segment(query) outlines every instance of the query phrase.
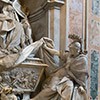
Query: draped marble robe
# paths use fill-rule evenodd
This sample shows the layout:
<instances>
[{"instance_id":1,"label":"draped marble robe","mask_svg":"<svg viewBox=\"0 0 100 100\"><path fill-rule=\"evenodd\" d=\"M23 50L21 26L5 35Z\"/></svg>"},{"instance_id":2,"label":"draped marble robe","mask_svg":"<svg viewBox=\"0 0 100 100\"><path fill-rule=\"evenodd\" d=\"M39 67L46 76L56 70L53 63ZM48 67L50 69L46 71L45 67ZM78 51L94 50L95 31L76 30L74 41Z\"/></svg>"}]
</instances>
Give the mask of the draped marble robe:
<instances>
[{"instance_id":1,"label":"draped marble robe","mask_svg":"<svg viewBox=\"0 0 100 100\"><path fill-rule=\"evenodd\" d=\"M22 24L16 21L15 21L11 18L10 17L3 14L0 14L0 65L2 65L6 67L8 67L14 64L17 59L18 59L19 53L24 47L25 43L24 45L25 39L24 30ZM1 71L4 67L0 67Z\"/></svg>"},{"instance_id":2,"label":"draped marble robe","mask_svg":"<svg viewBox=\"0 0 100 100\"><path fill-rule=\"evenodd\" d=\"M86 68L87 64L87 59L85 55L84 54L80 54L80 55L74 58L70 58L68 54L66 55L67 57L67 61L65 65L61 68L53 73L50 74L52 75L48 78L47 79L43 86L44 88L37 96L30 100L40 100L41 97L41 100L88 100L87 95L85 89L85 83L87 75L87 72ZM81 94L80 90L80 88L83 92Z\"/></svg>"},{"instance_id":3,"label":"draped marble robe","mask_svg":"<svg viewBox=\"0 0 100 100\"><path fill-rule=\"evenodd\" d=\"M4 6L2 10L2 13L0 13L0 66L1 64L0 71L1 71L14 65L19 56L20 52L28 45L33 42L31 37L32 32L30 26L28 22L27 16L21 11L21 5L17 2L19 1L15 0L14 2L11 2L8 0L10 2L7 2L4 0L1 1L4 2ZM24 21L23 22L23 23L20 21L19 16L21 16Z\"/></svg>"}]
</instances>

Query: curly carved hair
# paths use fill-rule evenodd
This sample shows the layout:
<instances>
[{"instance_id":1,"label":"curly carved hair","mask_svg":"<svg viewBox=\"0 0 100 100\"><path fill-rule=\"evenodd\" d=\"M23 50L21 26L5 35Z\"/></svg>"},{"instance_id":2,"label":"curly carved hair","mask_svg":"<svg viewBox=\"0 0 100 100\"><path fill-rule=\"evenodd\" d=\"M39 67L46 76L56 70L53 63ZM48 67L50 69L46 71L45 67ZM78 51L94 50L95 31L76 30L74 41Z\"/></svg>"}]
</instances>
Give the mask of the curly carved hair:
<instances>
[{"instance_id":1,"label":"curly carved hair","mask_svg":"<svg viewBox=\"0 0 100 100\"><path fill-rule=\"evenodd\" d=\"M80 42L78 43L82 44L82 39L79 35L75 34L71 34L67 37L73 40L73 42Z\"/></svg>"}]
</instances>

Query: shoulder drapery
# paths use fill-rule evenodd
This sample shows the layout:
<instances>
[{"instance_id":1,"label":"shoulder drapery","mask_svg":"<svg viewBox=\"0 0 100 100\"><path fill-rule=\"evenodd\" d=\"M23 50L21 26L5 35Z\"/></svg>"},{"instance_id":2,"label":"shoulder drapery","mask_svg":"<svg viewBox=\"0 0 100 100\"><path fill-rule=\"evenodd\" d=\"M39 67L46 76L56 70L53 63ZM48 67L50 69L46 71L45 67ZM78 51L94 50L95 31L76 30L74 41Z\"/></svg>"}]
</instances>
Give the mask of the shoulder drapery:
<instances>
[{"instance_id":1,"label":"shoulder drapery","mask_svg":"<svg viewBox=\"0 0 100 100\"><path fill-rule=\"evenodd\" d=\"M73 60L70 65L69 72L67 72L71 75L72 73L74 75L74 79L79 85L84 86L85 84L86 78L88 77L87 64L87 59L85 55L82 54L80 55Z\"/></svg>"}]
</instances>

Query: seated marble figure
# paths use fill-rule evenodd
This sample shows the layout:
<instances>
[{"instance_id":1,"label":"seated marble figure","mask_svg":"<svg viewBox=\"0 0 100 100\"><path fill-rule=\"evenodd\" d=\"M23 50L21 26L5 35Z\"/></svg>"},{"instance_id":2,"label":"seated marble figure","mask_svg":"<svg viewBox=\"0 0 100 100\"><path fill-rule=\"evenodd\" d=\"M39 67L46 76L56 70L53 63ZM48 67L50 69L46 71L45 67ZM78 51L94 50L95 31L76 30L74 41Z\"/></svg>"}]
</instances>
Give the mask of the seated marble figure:
<instances>
[{"instance_id":1,"label":"seated marble figure","mask_svg":"<svg viewBox=\"0 0 100 100\"><path fill-rule=\"evenodd\" d=\"M67 52L65 52L61 58L59 51L57 51L53 49L49 48L45 45L44 46L45 49L52 54L56 54L56 55L60 56L60 58L64 61L63 66L57 69L52 73L49 76L45 81L43 85L43 90L41 90L41 92L32 99L30 100L40 100L41 97L41 100L88 100L86 92L86 87L85 85L86 79L88 76L87 69L86 71L87 63L87 59L86 55L82 52L82 48L81 39L76 35L69 35L69 39L70 37L73 41L69 46L69 51Z\"/></svg>"},{"instance_id":2,"label":"seated marble figure","mask_svg":"<svg viewBox=\"0 0 100 100\"><path fill-rule=\"evenodd\" d=\"M1 70L3 70L6 66L6 68L10 68L9 67L14 65L14 64L18 58L20 53L25 47L31 43L32 43L31 33L32 35L32 33L30 25L27 18L27 14L26 16L21 10L21 6L18 2L17 0L1 0L1 1L3 4L2 12L0 14L0 58L3 58L1 59L0 60L0 65L5 66L5 67L1 68L0 69Z\"/></svg>"}]
</instances>

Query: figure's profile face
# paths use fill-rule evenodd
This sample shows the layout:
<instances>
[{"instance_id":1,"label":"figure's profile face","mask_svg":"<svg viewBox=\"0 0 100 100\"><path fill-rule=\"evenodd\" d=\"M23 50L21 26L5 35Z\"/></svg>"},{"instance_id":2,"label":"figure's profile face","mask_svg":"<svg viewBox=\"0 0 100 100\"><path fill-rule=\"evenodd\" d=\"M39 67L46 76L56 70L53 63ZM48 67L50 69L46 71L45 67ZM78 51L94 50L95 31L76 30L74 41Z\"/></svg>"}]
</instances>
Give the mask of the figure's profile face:
<instances>
[{"instance_id":1,"label":"figure's profile face","mask_svg":"<svg viewBox=\"0 0 100 100\"><path fill-rule=\"evenodd\" d=\"M81 47L80 43L76 42L75 43L71 43L69 46L69 51L70 55L75 56L79 54L80 52Z\"/></svg>"}]
</instances>

